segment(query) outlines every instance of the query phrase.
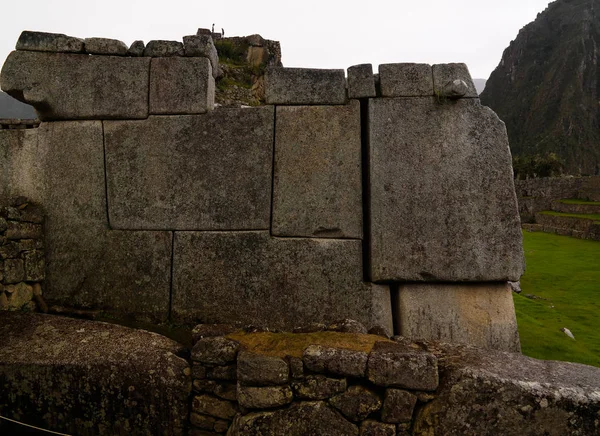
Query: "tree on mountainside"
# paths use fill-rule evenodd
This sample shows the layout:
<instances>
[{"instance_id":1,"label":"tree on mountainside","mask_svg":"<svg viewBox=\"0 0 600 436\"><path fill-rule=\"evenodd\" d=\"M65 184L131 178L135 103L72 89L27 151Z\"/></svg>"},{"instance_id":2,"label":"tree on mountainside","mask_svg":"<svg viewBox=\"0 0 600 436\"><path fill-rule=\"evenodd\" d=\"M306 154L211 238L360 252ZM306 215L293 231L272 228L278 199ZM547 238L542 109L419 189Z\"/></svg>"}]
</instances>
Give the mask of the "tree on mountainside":
<instances>
[{"instance_id":1,"label":"tree on mountainside","mask_svg":"<svg viewBox=\"0 0 600 436\"><path fill-rule=\"evenodd\" d=\"M514 178L522 180L531 178L546 177L556 177L562 175L565 167L564 162L556 153L548 153L543 155L539 154L531 155L513 155L513 162Z\"/></svg>"}]
</instances>

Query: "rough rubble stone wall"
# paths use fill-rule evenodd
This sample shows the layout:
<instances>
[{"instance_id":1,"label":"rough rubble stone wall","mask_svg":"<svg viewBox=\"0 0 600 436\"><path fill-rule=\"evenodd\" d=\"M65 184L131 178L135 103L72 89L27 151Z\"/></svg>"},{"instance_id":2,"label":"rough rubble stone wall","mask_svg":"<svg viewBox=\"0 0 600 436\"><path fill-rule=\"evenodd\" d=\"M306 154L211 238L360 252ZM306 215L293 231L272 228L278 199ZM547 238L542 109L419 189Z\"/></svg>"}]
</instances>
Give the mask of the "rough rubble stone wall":
<instances>
[{"instance_id":1,"label":"rough rubble stone wall","mask_svg":"<svg viewBox=\"0 0 600 436\"><path fill-rule=\"evenodd\" d=\"M264 79L266 106L254 108L213 108L217 67L213 40L202 33L176 41L135 42L129 49L120 41L92 38L85 40L65 36L24 31L0 74L1 89L37 108L42 123L35 133L11 134L0 131L0 171L7 182L0 185L0 199L25 195L43 206L46 212L47 298L55 304L153 321L249 323L281 328L353 318L370 327L378 325L391 334L394 329L433 339L457 340L514 350L519 348L513 307L502 283L519 279L523 269L521 238L506 132L501 121L477 100L466 65L389 64L380 66L377 85L370 64L339 70L269 68ZM436 306L443 317L419 316L419 309ZM445 295L443 308L437 300L437 291ZM474 312L472 302L486 302ZM468 292L460 285L475 284Z\"/></svg>"},{"instance_id":2,"label":"rough rubble stone wall","mask_svg":"<svg viewBox=\"0 0 600 436\"><path fill-rule=\"evenodd\" d=\"M47 310L42 295L42 288L45 277L45 268L43 226L43 214L40 209L23 198L19 198L16 203L9 205L0 205L0 311L17 311L22 310L33 311L37 308L43 311Z\"/></svg>"}]
</instances>

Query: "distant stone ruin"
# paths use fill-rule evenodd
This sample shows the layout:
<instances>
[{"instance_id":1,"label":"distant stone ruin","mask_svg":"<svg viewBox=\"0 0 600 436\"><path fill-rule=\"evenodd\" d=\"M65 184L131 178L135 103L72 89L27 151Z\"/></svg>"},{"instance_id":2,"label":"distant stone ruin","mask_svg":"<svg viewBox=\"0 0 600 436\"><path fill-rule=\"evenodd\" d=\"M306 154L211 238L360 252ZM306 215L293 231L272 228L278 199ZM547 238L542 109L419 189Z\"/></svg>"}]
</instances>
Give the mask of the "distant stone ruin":
<instances>
[{"instance_id":1,"label":"distant stone ruin","mask_svg":"<svg viewBox=\"0 0 600 436\"><path fill-rule=\"evenodd\" d=\"M345 71L269 67L265 74L265 106L253 108L213 108L218 59L211 35L184 36L183 41L137 41L128 48L123 42L98 38L87 39L25 31L2 68L0 87L12 96L35 107L42 125L22 133L0 130L1 170L4 177L0 198L7 201L23 195L44 208L46 215L46 276L44 295L50 304L160 323L243 323L285 329L349 318L410 337L456 341L509 350L520 350L509 280L518 281L523 271L521 235L505 126L490 109L481 106L466 65L386 64L374 76L371 65L356 65Z\"/></svg>"}]
</instances>

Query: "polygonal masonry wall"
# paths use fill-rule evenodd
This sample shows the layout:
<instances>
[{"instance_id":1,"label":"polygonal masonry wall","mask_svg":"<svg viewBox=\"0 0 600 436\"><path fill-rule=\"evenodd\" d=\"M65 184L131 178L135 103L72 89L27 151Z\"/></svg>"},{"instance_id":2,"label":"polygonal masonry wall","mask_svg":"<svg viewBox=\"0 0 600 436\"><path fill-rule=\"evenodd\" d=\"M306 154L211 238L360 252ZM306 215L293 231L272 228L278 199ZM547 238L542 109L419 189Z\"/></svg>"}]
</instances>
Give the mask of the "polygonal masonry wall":
<instances>
[{"instance_id":1,"label":"polygonal masonry wall","mask_svg":"<svg viewBox=\"0 0 600 436\"><path fill-rule=\"evenodd\" d=\"M24 196L42 206L46 214L46 298L50 303L154 321L242 323L284 328L353 317L365 324L429 339L449 339L441 332L453 332L450 339L513 350L519 347L513 306L506 303L506 295L490 291L508 280L518 279L523 271L523 255L509 149L504 126L494 113L478 103L466 65L389 64L380 66L378 80L367 63L349 68L347 82L343 70L269 68L265 78L267 106L255 108L214 108L215 72L219 67L210 37L185 37L183 42L169 41L135 42L126 53L121 42L102 39L79 40L68 36L25 32L2 68L0 83L3 90L35 107L43 124L33 130L0 130L0 200ZM478 309L486 316L474 319L466 299L452 292L469 282L487 303ZM439 319L420 312L435 304ZM484 317L493 329L479 323ZM445 303L437 304L437 291Z\"/></svg>"}]
</instances>

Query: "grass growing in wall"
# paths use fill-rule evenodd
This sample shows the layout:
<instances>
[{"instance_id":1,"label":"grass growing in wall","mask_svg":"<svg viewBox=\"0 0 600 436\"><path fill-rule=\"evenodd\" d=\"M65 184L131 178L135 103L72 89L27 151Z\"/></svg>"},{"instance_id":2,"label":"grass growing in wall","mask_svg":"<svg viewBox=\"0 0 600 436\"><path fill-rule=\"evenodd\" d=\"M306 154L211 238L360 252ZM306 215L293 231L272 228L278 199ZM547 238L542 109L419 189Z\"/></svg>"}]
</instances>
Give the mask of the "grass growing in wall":
<instances>
[{"instance_id":1,"label":"grass growing in wall","mask_svg":"<svg viewBox=\"0 0 600 436\"><path fill-rule=\"evenodd\" d=\"M600 206L600 202L590 201L578 199L564 199L559 201L559 202L563 204L584 205L593 205Z\"/></svg>"},{"instance_id":2,"label":"grass growing in wall","mask_svg":"<svg viewBox=\"0 0 600 436\"><path fill-rule=\"evenodd\" d=\"M597 221L600 221L600 214L584 214L570 213L566 213L551 211L542 211L541 214L553 216L565 217L585 219Z\"/></svg>"},{"instance_id":3,"label":"grass growing in wall","mask_svg":"<svg viewBox=\"0 0 600 436\"><path fill-rule=\"evenodd\" d=\"M524 231L524 246L527 263L527 270L521 281L522 294L514 296L523 354L536 358L577 362L600 367L600 242L584 240L551 234ZM576 340L571 339L559 329L567 327L574 335ZM525 297L525 293L533 295L536 299Z\"/></svg>"}]
</instances>

